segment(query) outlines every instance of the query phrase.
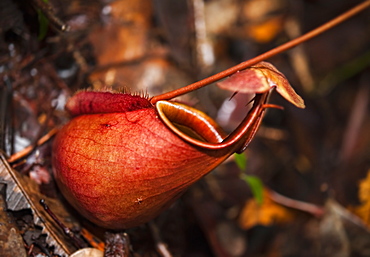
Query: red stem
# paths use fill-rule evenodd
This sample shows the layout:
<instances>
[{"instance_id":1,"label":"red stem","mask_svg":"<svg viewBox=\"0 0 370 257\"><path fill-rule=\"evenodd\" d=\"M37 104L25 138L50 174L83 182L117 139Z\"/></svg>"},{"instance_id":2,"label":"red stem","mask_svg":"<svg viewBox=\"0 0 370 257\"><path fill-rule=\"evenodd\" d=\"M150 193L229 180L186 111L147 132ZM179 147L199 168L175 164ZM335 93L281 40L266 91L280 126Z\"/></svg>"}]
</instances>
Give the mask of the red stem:
<instances>
[{"instance_id":1,"label":"red stem","mask_svg":"<svg viewBox=\"0 0 370 257\"><path fill-rule=\"evenodd\" d=\"M272 57L287 50L296 46L317 36L322 33L334 27L369 7L370 7L370 0L367 0L349 10L328 22L313 30L299 37L279 46L251 59L241 63L221 72L189 85L169 92L152 97L150 101L153 104L160 100L167 100L185 94L203 87L233 74L238 71L245 69L262 61Z\"/></svg>"},{"instance_id":2,"label":"red stem","mask_svg":"<svg viewBox=\"0 0 370 257\"><path fill-rule=\"evenodd\" d=\"M293 199L287 197L277 193L277 192L270 190L269 191L269 195L270 199L279 204L284 206L309 213L313 215L318 218L323 216L324 212L324 208L314 204L300 201Z\"/></svg>"}]
</instances>

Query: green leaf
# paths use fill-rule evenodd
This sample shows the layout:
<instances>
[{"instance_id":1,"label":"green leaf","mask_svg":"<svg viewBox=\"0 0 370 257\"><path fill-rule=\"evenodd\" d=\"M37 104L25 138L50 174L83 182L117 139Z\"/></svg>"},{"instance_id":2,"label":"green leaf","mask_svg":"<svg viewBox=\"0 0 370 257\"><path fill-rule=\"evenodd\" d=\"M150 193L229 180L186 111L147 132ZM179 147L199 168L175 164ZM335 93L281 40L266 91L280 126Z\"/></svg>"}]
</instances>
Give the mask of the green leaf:
<instances>
[{"instance_id":1,"label":"green leaf","mask_svg":"<svg viewBox=\"0 0 370 257\"><path fill-rule=\"evenodd\" d=\"M241 171L244 171L246 169L247 159L244 153L239 154L235 153L234 156L234 158L235 162Z\"/></svg>"},{"instance_id":2,"label":"green leaf","mask_svg":"<svg viewBox=\"0 0 370 257\"><path fill-rule=\"evenodd\" d=\"M258 204L262 204L263 200L263 184L261 180L258 177L249 175L242 173L241 175L241 179L242 179L247 183L250 188L255 199ZM246 155L244 153L238 154L234 153L234 158L235 162L240 170L243 171L246 169L247 161Z\"/></svg>"},{"instance_id":3,"label":"green leaf","mask_svg":"<svg viewBox=\"0 0 370 257\"><path fill-rule=\"evenodd\" d=\"M253 195L257 203L260 205L263 203L263 184L261 180L257 177L244 174L242 174L241 178L248 184L251 189Z\"/></svg>"},{"instance_id":4,"label":"green leaf","mask_svg":"<svg viewBox=\"0 0 370 257\"><path fill-rule=\"evenodd\" d=\"M39 31L38 40L40 40L44 39L47 33L49 24L49 20L48 19L40 9L38 10L37 10L39 25ZM48 0L43 0L43 2L48 3Z\"/></svg>"}]
</instances>

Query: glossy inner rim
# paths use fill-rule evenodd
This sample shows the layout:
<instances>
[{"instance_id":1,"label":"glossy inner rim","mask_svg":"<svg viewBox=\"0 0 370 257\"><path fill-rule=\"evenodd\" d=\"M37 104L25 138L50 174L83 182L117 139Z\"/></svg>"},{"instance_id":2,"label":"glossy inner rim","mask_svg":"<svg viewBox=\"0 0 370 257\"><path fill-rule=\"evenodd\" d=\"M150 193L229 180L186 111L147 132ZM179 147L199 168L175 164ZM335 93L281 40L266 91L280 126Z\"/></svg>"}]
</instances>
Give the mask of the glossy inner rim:
<instances>
[{"instance_id":1,"label":"glossy inner rim","mask_svg":"<svg viewBox=\"0 0 370 257\"><path fill-rule=\"evenodd\" d=\"M256 94L254 101L253 106L239 126L229 135L227 137L218 124L202 112L198 110L182 104L166 101L158 101L156 104L156 108L160 117L167 126L175 133L183 139L192 144L208 149L223 149L232 146L236 146L235 151L242 152L248 145L254 136L261 122L265 108L263 106L267 100L269 93ZM188 133L183 129L181 128L186 127L192 130L197 136L192 135L192 133Z\"/></svg>"},{"instance_id":2,"label":"glossy inner rim","mask_svg":"<svg viewBox=\"0 0 370 257\"><path fill-rule=\"evenodd\" d=\"M191 142L195 140L202 142L215 143L221 143L226 136L222 129L218 126L216 122L208 116L202 112L196 109L180 103L165 101L159 101L155 104L160 117L171 130L186 140Z\"/></svg>"}]
</instances>

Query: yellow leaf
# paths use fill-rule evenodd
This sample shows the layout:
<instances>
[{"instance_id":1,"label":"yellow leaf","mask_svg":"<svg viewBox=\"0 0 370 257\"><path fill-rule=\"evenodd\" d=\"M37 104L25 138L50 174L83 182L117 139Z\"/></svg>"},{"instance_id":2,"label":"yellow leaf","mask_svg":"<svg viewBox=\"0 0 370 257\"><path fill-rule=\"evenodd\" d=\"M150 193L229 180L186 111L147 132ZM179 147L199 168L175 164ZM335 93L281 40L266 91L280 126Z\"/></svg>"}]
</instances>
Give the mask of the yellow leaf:
<instances>
[{"instance_id":1,"label":"yellow leaf","mask_svg":"<svg viewBox=\"0 0 370 257\"><path fill-rule=\"evenodd\" d=\"M251 25L247 26L247 32L249 36L259 43L265 43L269 42L276 37L277 34L280 33L283 27L282 24L282 18L283 17L279 16L278 17L274 17L265 21L261 23Z\"/></svg>"},{"instance_id":2,"label":"yellow leaf","mask_svg":"<svg viewBox=\"0 0 370 257\"><path fill-rule=\"evenodd\" d=\"M361 218L363 222L367 224L370 228L370 170L369 170L366 178L360 180L359 185L359 197L361 204L360 206L355 207L351 207L348 209Z\"/></svg>"},{"instance_id":3,"label":"yellow leaf","mask_svg":"<svg viewBox=\"0 0 370 257\"><path fill-rule=\"evenodd\" d=\"M288 222L293 219L293 213L287 208L278 204L271 200L268 190L265 189L264 192L263 204L258 204L255 199L250 199L252 200L247 201L242 211L240 216L239 221L240 226L244 229L249 229L257 225L270 226L275 224L279 224Z\"/></svg>"}]
</instances>

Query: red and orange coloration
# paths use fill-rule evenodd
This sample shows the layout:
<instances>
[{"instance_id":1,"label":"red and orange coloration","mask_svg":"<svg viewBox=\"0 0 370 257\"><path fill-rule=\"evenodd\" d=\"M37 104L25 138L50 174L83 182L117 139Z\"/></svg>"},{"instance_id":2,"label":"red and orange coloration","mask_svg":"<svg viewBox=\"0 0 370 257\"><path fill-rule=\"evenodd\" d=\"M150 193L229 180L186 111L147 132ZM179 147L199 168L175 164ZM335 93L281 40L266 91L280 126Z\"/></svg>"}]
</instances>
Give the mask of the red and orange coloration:
<instances>
[{"instance_id":1,"label":"red and orange coloration","mask_svg":"<svg viewBox=\"0 0 370 257\"><path fill-rule=\"evenodd\" d=\"M66 107L74 117L58 134L55 140L53 150L53 165L55 178L64 196L80 213L93 222L100 226L112 229L123 229L140 225L154 218L175 200L192 184L208 173L232 154L243 151L254 136L261 122L271 87L278 86L280 91L290 90L288 94L300 100L294 104L303 106L303 102L287 84L271 85L271 73L284 76L268 66L266 74L252 82L266 86L267 82L270 86L256 92L252 107L242 122L234 132L227 136L210 117L195 109L179 103L161 100L151 101L143 97L119 93L81 91L70 99ZM224 88L233 89L226 82ZM237 80L243 79L239 74Z\"/></svg>"}]
</instances>

